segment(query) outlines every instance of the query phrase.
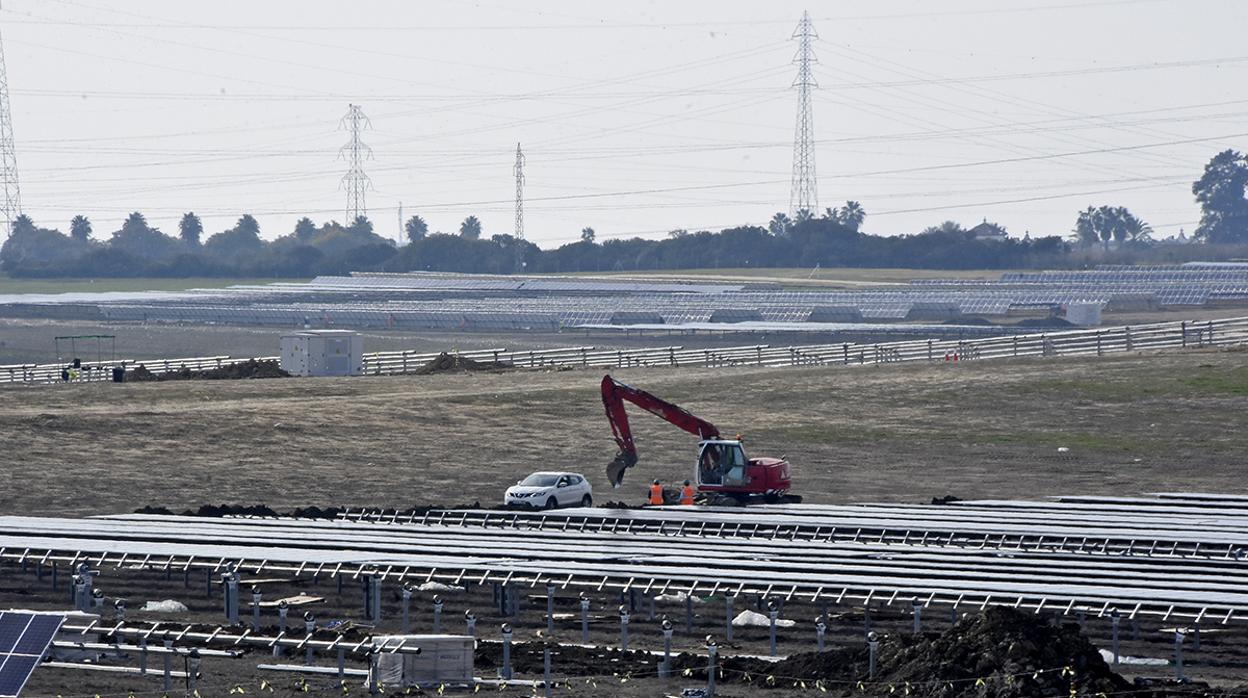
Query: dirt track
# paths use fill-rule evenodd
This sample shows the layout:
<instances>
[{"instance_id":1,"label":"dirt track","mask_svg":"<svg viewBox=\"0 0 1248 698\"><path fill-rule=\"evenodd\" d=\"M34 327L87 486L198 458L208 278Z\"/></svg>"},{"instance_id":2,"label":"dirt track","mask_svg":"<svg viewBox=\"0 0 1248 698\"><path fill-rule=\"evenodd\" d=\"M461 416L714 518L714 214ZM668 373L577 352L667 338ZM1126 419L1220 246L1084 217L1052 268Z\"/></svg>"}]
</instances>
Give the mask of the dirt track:
<instances>
[{"instance_id":1,"label":"dirt track","mask_svg":"<svg viewBox=\"0 0 1248 698\"><path fill-rule=\"evenodd\" d=\"M601 370L559 372L52 386L0 389L0 447L5 454L8 512L84 514L130 510L148 503L178 509L208 503L265 503L273 506L384 505L493 501L515 479L539 467L583 470L597 488L598 499L641 499L644 482L688 476L694 439L642 413L633 421L642 458L619 492L609 492L602 470L615 451L596 390ZM1248 401L1248 352L1220 351L1123 357L851 368L622 370L616 376L668 397L716 423L726 434L741 430L753 455L785 455L794 463L796 485L809 501L920 500L951 493L964 497L1032 497L1077 492L1128 494L1170 489L1240 491L1248 434L1241 428Z\"/></svg>"}]
</instances>

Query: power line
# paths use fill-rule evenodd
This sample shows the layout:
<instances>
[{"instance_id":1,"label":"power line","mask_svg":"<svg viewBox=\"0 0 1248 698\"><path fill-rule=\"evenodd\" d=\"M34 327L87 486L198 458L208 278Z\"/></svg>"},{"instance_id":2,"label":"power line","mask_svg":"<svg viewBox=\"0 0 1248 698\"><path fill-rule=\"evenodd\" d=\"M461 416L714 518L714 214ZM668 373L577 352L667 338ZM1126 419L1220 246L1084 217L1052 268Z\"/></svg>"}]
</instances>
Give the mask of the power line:
<instances>
[{"instance_id":1,"label":"power line","mask_svg":"<svg viewBox=\"0 0 1248 698\"><path fill-rule=\"evenodd\" d=\"M793 59L799 66L798 74L792 85L798 89L798 106L794 145L790 205L790 213L795 217L800 210L812 213L818 210L815 152L813 128L813 108L811 91L818 87L811 65L816 62L811 41L818 38L813 28L809 13L805 12L792 37L800 40L797 56Z\"/></svg>"},{"instance_id":2,"label":"power line","mask_svg":"<svg viewBox=\"0 0 1248 698\"><path fill-rule=\"evenodd\" d=\"M21 215L21 207L16 155L6 71L3 54L2 42L0 42L0 179L3 185L3 199L1 213L5 219L5 235L11 233L14 219Z\"/></svg>"},{"instance_id":3,"label":"power line","mask_svg":"<svg viewBox=\"0 0 1248 698\"><path fill-rule=\"evenodd\" d=\"M372 186L371 180L363 170L363 160L371 157L372 151L360 138L361 131L371 127L371 123L364 114L360 106L351 104L348 112L341 120L339 126L340 130L348 130L351 134L351 139L340 149L340 157L349 160L348 172L342 177L342 186L347 190L347 200L345 217L348 225L358 217L367 215L365 200L365 191Z\"/></svg>"}]
</instances>

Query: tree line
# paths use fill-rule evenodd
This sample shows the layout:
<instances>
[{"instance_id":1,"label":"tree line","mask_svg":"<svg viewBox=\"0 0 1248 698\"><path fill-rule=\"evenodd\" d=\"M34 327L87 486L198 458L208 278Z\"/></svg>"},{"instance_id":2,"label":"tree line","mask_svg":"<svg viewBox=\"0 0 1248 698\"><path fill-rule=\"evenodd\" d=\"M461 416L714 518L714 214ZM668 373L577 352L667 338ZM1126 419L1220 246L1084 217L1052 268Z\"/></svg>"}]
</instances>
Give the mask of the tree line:
<instances>
[{"instance_id":1,"label":"tree line","mask_svg":"<svg viewBox=\"0 0 1248 698\"><path fill-rule=\"evenodd\" d=\"M111 277L142 276L299 277L355 271L562 272L703 268L848 266L953 269L1063 267L1091 262L1090 251L1115 249L1116 261L1184 261L1189 258L1243 256L1248 242L1248 156L1229 149L1214 157L1191 189L1203 212L1191 246L1177 259L1173 246L1157 246L1150 225L1121 206L1090 207L1078 213L1069 236L1017 237L981 236L950 220L912 235L878 236L861 232L868 213L854 200L818 213L800 210L794 217L778 212L765 227L741 226L715 231L672 230L664 240L610 239L600 242L593 228L583 228L578 241L547 250L505 233L484 237L482 222L474 215L464 219L457 234L433 232L419 215L404 222L406 244L399 246L375 233L369 218L361 216L347 224L300 219L290 233L265 241L256 218L244 213L231 228L205 237L201 219L191 211L181 217L176 235L152 227L141 212L131 213L106 241L96 238L92 222L80 214L69 222L69 234L39 226L27 216L18 216L0 252L0 270L15 277ZM986 222L977 228L1004 233L1004 227Z\"/></svg>"}]
</instances>

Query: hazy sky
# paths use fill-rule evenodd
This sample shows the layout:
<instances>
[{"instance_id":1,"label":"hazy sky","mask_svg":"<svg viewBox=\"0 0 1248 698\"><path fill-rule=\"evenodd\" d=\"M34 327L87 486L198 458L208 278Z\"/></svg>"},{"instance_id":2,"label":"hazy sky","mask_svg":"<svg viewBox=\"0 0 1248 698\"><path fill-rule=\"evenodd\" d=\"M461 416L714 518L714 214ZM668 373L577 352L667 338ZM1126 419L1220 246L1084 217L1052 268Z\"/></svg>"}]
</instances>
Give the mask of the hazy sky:
<instances>
[{"instance_id":1,"label":"hazy sky","mask_svg":"<svg viewBox=\"0 0 1248 698\"><path fill-rule=\"evenodd\" d=\"M513 232L515 144L526 151L526 237L544 247L571 241L591 225L600 239L765 223L774 212L788 209L796 102L793 29L807 8L819 33L815 122L820 207L857 199L867 210L866 231L883 234L914 232L949 218L969 225L988 217L1017 234L1068 234L1079 208L1103 204L1126 205L1164 236L1193 227L1200 215L1189 190L1208 158L1223 148L1248 149L1248 50L1243 43L1248 7L1244 0L845 0L841 2L598 2L226 0L206 1L4 0L0 14L25 212L42 225L66 229L73 214L86 213L103 239L134 209L169 233L184 210L201 214L209 233L229 227L242 212L257 215L265 238L289 233L297 217L344 220L340 119L354 102L371 118L368 212L380 234L397 235L399 202L439 231L454 232L469 213L482 218L486 234Z\"/></svg>"}]
</instances>

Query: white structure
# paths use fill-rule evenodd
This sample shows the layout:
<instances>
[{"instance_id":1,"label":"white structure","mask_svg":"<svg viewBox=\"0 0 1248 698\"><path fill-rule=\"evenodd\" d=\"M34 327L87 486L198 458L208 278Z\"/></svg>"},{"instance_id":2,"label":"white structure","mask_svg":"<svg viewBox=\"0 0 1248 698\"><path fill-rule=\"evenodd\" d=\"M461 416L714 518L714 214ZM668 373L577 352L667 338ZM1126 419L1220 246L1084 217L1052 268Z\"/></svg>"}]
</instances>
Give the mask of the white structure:
<instances>
[{"instance_id":1,"label":"white structure","mask_svg":"<svg viewBox=\"0 0 1248 698\"><path fill-rule=\"evenodd\" d=\"M1072 303L1065 305L1065 319L1069 322L1075 325L1088 327L1097 326L1101 324L1102 303L1096 302Z\"/></svg>"},{"instance_id":2,"label":"white structure","mask_svg":"<svg viewBox=\"0 0 1248 698\"><path fill-rule=\"evenodd\" d=\"M358 375L363 372L363 346L362 339L357 332L346 330L309 330L282 336L280 363L282 369L295 376L335 376Z\"/></svg>"},{"instance_id":3,"label":"white structure","mask_svg":"<svg viewBox=\"0 0 1248 698\"><path fill-rule=\"evenodd\" d=\"M475 639L468 635L390 635L373 637L373 645L383 650L378 656L378 672L381 685L406 687L419 686L427 687L437 684L471 684L473 680L473 663ZM420 647L420 655L384 652L384 648L396 646L401 642Z\"/></svg>"}]
</instances>

